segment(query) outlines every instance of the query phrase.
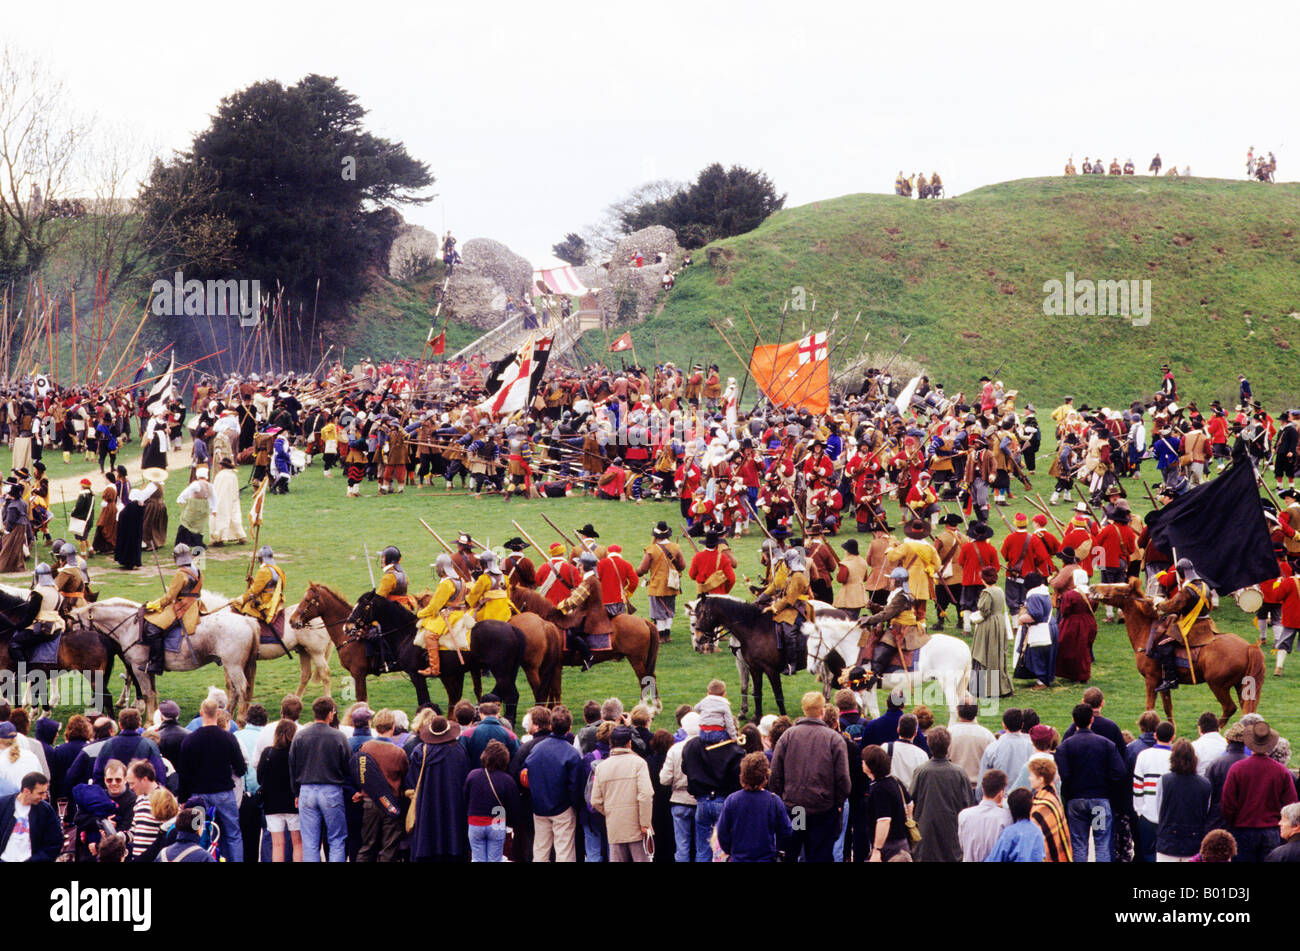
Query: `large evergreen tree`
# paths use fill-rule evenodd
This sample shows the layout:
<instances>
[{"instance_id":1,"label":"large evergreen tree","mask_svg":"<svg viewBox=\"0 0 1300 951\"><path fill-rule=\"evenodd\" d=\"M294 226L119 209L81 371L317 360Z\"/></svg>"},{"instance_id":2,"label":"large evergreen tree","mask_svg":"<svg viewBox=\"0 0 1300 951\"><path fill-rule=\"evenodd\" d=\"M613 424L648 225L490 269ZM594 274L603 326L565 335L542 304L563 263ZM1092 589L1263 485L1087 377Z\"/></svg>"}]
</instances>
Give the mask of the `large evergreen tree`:
<instances>
[{"instance_id":1,"label":"large evergreen tree","mask_svg":"<svg viewBox=\"0 0 1300 951\"><path fill-rule=\"evenodd\" d=\"M656 224L671 228L684 248L697 248L717 239L734 236L753 230L774 212L783 207L786 196L777 194L775 187L765 173L736 166L726 169L719 163L713 163L701 171L694 182L667 197L638 204L620 213L621 223L627 233Z\"/></svg>"},{"instance_id":2,"label":"large evergreen tree","mask_svg":"<svg viewBox=\"0 0 1300 951\"><path fill-rule=\"evenodd\" d=\"M433 196L420 194L435 181L426 165L410 156L402 144L373 136L361 127L365 109L332 78L311 74L289 88L274 81L259 82L223 100L209 127L196 137L190 149L155 168L139 199L145 229L172 236L162 247L163 276L182 268L186 278L259 280L263 291L312 308L319 287L320 318L325 321L344 313L347 303L362 295L371 264L382 266L400 221L392 205L425 203ZM199 195L183 184L194 180L214 183ZM210 235L211 241L196 241L195 236Z\"/></svg>"}]
</instances>

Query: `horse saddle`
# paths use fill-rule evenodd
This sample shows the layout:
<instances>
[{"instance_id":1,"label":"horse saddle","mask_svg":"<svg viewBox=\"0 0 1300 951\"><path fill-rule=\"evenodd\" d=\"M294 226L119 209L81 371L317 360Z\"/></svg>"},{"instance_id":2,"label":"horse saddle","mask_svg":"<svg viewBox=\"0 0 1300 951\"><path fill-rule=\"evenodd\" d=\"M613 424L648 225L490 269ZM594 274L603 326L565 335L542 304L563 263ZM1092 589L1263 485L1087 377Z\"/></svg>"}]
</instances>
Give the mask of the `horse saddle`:
<instances>
[{"instance_id":1,"label":"horse saddle","mask_svg":"<svg viewBox=\"0 0 1300 951\"><path fill-rule=\"evenodd\" d=\"M31 646L28 650L28 665L56 664L63 632L60 632L51 637Z\"/></svg>"},{"instance_id":2,"label":"horse saddle","mask_svg":"<svg viewBox=\"0 0 1300 951\"><path fill-rule=\"evenodd\" d=\"M280 611L271 625L259 618L259 642L263 644L273 644L277 645L283 640L284 626L284 612Z\"/></svg>"},{"instance_id":3,"label":"horse saddle","mask_svg":"<svg viewBox=\"0 0 1300 951\"><path fill-rule=\"evenodd\" d=\"M910 673L915 672L917 668L917 661L920 649L907 651L896 647L894 658L886 668L886 673L892 673L901 672L905 670Z\"/></svg>"},{"instance_id":4,"label":"horse saddle","mask_svg":"<svg viewBox=\"0 0 1300 951\"><path fill-rule=\"evenodd\" d=\"M587 644L592 651L608 650L612 649L612 634L592 634L586 636Z\"/></svg>"}]
</instances>

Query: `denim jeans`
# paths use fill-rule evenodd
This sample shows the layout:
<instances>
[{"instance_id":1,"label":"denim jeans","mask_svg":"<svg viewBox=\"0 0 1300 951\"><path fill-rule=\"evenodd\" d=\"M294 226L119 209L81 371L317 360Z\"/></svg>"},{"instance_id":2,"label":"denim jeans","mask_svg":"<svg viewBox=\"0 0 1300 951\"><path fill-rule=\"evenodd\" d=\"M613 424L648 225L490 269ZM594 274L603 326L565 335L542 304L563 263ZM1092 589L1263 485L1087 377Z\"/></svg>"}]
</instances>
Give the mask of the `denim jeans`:
<instances>
[{"instance_id":1,"label":"denim jeans","mask_svg":"<svg viewBox=\"0 0 1300 951\"><path fill-rule=\"evenodd\" d=\"M320 862L321 828L323 823L328 846L328 862L344 862L346 857L346 844L347 830L342 787L328 784L304 784L299 790L299 811L304 862Z\"/></svg>"},{"instance_id":2,"label":"denim jeans","mask_svg":"<svg viewBox=\"0 0 1300 951\"><path fill-rule=\"evenodd\" d=\"M229 862L243 862L243 847L242 834L239 821L239 812L235 798L235 793L232 791L203 793L203 798L215 811L221 830L219 842L220 853Z\"/></svg>"},{"instance_id":3,"label":"denim jeans","mask_svg":"<svg viewBox=\"0 0 1300 951\"><path fill-rule=\"evenodd\" d=\"M670 808L673 822L675 846L675 863L687 863L692 862L694 837L694 827L696 808L693 806L673 803Z\"/></svg>"},{"instance_id":4,"label":"denim jeans","mask_svg":"<svg viewBox=\"0 0 1300 951\"><path fill-rule=\"evenodd\" d=\"M582 825L585 861L589 863L597 863L605 861L604 852L605 832L602 817L594 815L583 815L580 820Z\"/></svg>"},{"instance_id":5,"label":"denim jeans","mask_svg":"<svg viewBox=\"0 0 1300 951\"><path fill-rule=\"evenodd\" d=\"M468 825L468 835L472 862L500 862L504 860L503 851L506 835L506 827L504 822L495 822L490 825Z\"/></svg>"},{"instance_id":6,"label":"denim jeans","mask_svg":"<svg viewBox=\"0 0 1300 951\"><path fill-rule=\"evenodd\" d=\"M1065 804L1074 862L1087 862L1089 835L1093 837L1096 863L1111 862L1111 849L1113 816L1109 800L1104 798L1089 799L1075 798Z\"/></svg>"},{"instance_id":7,"label":"denim jeans","mask_svg":"<svg viewBox=\"0 0 1300 951\"><path fill-rule=\"evenodd\" d=\"M713 852L710 840L722 809L725 798L721 793L711 797L698 797L695 812L695 861L702 863L713 861Z\"/></svg>"},{"instance_id":8,"label":"denim jeans","mask_svg":"<svg viewBox=\"0 0 1300 951\"><path fill-rule=\"evenodd\" d=\"M844 861L845 844L849 829L850 811L846 803L841 811L842 813L839 833L835 840L833 848L833 862L840 863Z\"/></svg>"},{"instance_id":9,"label":"denim jeans","mask_svg":"<svg viewBox=\"0 0 1300 951\"><path fill-rule=\"evenodd\" d=\"M1135 861L1140 861L1146 863L1154 863L1156 859L1156 848L1157 824L1139 815L1137 822L1137 837Z\"/></svg>"}]
</instances>

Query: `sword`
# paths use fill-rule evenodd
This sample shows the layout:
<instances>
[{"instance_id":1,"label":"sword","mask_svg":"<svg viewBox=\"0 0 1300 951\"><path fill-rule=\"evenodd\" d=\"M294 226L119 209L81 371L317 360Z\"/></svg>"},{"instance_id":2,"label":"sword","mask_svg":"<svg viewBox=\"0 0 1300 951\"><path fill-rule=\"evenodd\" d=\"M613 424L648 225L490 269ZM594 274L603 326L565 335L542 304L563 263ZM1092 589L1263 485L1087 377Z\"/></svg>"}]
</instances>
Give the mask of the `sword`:
<instances>
[{"instance_id":1,"label":"sword","mask_svg":"<svg viewBox=\"0 0 1300 951\"><path fill-rule=\"evenodd\" d=\"M376 587L375 580L367 543L363 540L363 548L365 552L365 559L372 587L373 591Z\"/></svg>"}]
</instances>

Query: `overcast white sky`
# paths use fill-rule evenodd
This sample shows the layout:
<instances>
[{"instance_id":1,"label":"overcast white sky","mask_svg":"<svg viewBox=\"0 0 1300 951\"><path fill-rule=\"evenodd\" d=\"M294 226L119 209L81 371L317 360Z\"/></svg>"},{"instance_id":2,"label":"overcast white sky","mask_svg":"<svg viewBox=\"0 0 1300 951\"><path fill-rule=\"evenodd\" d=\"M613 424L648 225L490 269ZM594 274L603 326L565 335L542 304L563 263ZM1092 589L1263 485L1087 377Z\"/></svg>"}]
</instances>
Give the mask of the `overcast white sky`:
<instances>
[{"instance_id":1,"label":"overcast white sky","mask_svg":"<svg viewBox=\"0 0 1300 951\"><path fill-rule=\"evenodd\" d=\"M157 0L6 4L0 14L0 34L9 45L40 57L67 82L75 103L110 125L165 150L185 147L226 95L264 78L291 84L310 72L334 76L369 109L368 128L401 142L436 175L436 201L404 212L408 219L440 232L445 221L461 241L482 235L503 241L536 263L549 259L551 243L595 219L606 204L653 177L687 179L712 160L764 169L794 206L854 192L889 192L896 171L940 171L950 195L1007 179L1059 173L1067 155L1131 158L1144 170L1154 151L1198 176L1243 177L1246 147L1277 152L1281 179L1294 180L1288 143L1298 142L1296 42L1300 5L1268 4L1266 23L1245 5L1129 2L894 4L797 2L524 2L489 0L450 3L231 0L215 5Z\"/></svg>"}]
</instances>

